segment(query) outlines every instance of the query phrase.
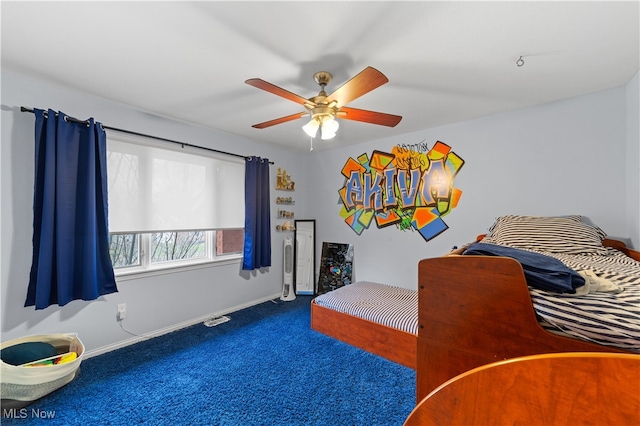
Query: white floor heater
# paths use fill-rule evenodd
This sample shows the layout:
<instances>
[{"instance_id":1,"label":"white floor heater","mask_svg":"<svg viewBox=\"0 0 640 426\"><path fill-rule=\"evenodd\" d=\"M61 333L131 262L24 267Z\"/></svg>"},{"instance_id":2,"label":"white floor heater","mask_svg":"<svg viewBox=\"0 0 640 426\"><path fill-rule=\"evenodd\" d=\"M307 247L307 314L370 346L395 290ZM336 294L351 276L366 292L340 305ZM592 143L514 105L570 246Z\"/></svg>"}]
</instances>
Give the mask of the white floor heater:
<instances>
[{"instance_id":1,"label":"white floor heater","mask_svg":"<svg viewBox=\"0 0 640 426\"><path fill-rule=\"evenodd\" d=\"M280 299L284 301L293 301L296 297L293 282L293 272L294 254L293 241L291 237L284 237L283 260L283 283L282 294Z\"/></svg>"}]
</instances>

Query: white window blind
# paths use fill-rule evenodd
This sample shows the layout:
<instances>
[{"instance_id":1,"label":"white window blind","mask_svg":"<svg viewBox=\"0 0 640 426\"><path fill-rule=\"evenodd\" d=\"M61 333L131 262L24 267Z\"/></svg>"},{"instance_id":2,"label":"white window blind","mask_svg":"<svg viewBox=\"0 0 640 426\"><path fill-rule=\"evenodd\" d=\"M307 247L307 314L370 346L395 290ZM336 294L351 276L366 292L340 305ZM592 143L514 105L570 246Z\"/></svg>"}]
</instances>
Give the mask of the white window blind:
<instances>
[{"instance_id":1,"label":"white window blind","mask_svg":"<svg viewBox=\"0 0 640 426\"><path fill-rule=\"evenodd\" d=\"M244 227L244 161L218 157L204 150L159 142L154 142L149 139L118 135L114 136L109 135L107 140L109 196L109 228L111 233L134 233L191 230L234 229Z\"/></svg>"}]
</instances>

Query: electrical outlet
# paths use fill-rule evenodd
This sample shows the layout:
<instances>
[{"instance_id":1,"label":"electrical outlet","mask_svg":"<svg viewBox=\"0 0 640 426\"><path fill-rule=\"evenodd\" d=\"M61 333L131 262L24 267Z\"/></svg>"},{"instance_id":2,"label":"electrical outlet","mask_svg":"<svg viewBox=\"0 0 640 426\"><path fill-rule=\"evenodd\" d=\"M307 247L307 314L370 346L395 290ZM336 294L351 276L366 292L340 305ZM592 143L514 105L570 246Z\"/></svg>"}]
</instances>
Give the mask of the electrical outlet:
<instances>
[{"instance_id":1,"label":"electrical outlet","mask_svg":"<svg viewBox=\"0 0 640 426\"><path fill-rule=\"evenodd\" d=\"M122 321L126 316L126 303L121 303L123 304L119 304L117 308L117 319L118 321Z\"/></svg>"}]
</instances>

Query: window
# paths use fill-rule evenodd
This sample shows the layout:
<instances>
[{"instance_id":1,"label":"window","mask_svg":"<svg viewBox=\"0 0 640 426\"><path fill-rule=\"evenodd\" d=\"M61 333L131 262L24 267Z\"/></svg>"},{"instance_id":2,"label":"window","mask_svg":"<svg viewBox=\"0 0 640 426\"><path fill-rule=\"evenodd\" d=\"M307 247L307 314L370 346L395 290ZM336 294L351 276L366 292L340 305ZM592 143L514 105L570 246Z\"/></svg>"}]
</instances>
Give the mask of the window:
<instances>
[{"instance_id":1,"label":"window","mask_svg":"<svg viewBox=\"0 0 640 426\"><path fill-rule=\"evenodd\" d=\"M244 161L230 160L208 155L206 151L152 142L146 139L124 136L108 137L107 152L110 240L110 252L114 268L117 274L179 267L219 260L240 258L243 250L244 227Z\"/></svg>"},{"instance_id":2,"label":"window","mask_svg":"<svg viewBox=\"0 0 640 426\"><path fill-rule=\"evenodd\" d=\"M151 240L151 244L150 259L151 263L159 263L185 259L200 259L209 257L209 251L207 235L207 231L195 231L191 232L167 232L150 234Z\"/></svg>"},{"instance_id":3,"label":"window","mask_svg":"<svg viewBox=\"0 0 640 426\"><path fill-rule=\"evenodd\" d=\"M236 230L225 230L216 232L216 255L218 256L236 254L242 254L244 246L244 229L238 229Z\"/></svg>"},{"instance_id":4,"label":"window","mask_svg":"<svg viewBox=\"0 0 640 426\"><path fill-rule=\"evenodd\" d=\"M140 244L139 246L140 235L136 234L110 234L109 237L110 255L114 269L135 266L140 266Z\"/></svg>"},{"instance_id":5,"label":"window","mask_svg":"<svg viewBox=\"0 0 640 426\"><path fill-rule=\"evenodd\" d=\"M239 228L234 230L171 232L136 234L110 234L110 253L114 268L117 273L134 272L197 264L219 260L236 258L243 253L244 230Z\"/></svg>"}]
</instances>

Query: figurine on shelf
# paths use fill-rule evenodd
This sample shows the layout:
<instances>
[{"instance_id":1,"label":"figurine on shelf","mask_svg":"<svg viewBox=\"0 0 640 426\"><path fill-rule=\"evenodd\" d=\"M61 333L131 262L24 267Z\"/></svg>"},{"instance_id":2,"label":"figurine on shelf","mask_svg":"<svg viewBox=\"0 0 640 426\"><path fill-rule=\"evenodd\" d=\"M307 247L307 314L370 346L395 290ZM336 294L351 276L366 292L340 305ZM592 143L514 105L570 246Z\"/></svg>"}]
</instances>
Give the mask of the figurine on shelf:
<instances>
[{"instance_id":1,"label":"figurine on shelf","mask_svg":"<svg viewBox=\"0 0 640 426\"><path fill-rule=\"evenodd\" d=\"M295 230L294 224L293 226L290 222L291 221L285 221L285 222L282 226L282 230L286 231L288 230L292 231Z\"/></svg>"},{"instance_id":2,"label":"figurine on shelf","mask_svg":"<svg viewBox=\"0 0 640 426\"><path fill-rule=\"evenodd\" d=\"M288 221L287 221L282 225L277 225L276 228L277 231L291 231L295 230L295 226Z\"/></svg>"},{"instance_id":3,"label":"figurine on shelf","mask_svg":"<svg viewBox=\"0 0 640 426\"><path fill-rule=\"evenodd\" d=\"M277 176L276 189L283 190L288 190L293 191L295 188L295 182L292 181L290 176L285 170L278 167L277 172Z\"/></svg>"},{"instance_id":4,"label":"figurine on shelf","mask_svg":"<svg viewBox=\"0 0 640 426\"><path fill-rule=\"evenodd\" d=\"M277 197L276 200L276 204L286 204L291 205L295 204L295 202L292 197Z\"/></svg>"},{"instance_id":5,"label":"figurine on shelf","mask_svg":"<svg viewBox=\"0 0 640 426\"><path fill-rule=\"evenodd\" d=\"M283 210L278 210L278 218L281 219L290 219L294 218L294 212Z\"/></svg>"}]
</instances>

